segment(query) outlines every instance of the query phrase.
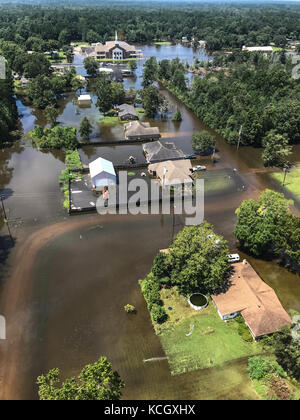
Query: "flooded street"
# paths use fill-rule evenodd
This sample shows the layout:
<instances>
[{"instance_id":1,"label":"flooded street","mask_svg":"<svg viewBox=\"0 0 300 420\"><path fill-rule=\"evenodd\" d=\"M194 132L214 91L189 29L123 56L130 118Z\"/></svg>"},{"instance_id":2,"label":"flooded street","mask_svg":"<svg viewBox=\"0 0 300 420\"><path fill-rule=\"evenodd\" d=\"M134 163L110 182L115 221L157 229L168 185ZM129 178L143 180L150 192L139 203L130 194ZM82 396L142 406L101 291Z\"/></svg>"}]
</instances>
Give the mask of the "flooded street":
<instances>
[{"instance_id":1,"label":"flooded street","mask_svg":"<svg viewBox=\"0 0 300 420\"><path fill-rule=\"evenodd\" d=\"M37 398L36 376L54 367L61 368L63 377L74 375L86 364L105 354L126 383L122 397L129 399L256 399L248 377L246 360L237 360L220 368L207 369L171 377L167 360L143 363L144 359L165 357L160 342L153 329L145 302L137 281L148 273L158 250L169 246L174 236L184 225L184 216L173 215L106 216L92 215L68 216L62 207L63 197L58 184L58 177L64 166L64 153L60 151L42 152L33 149L28 140L21 140L10 149L0 150L0 187L15 243L14 247L10 246L7 228L2 219L1 229L0 282L0 314L5 316L7 323L7 341L0 341L0 399ZM280 192L280 185L273 184L260 159L261 150L242 146L238 151L218 136L217 141L219 161L214 165L207 156L200 159L208 168L206 175L214 179L226 176L228 170L237 169L237 181L227 190L213 192L205 196L205 219L214 224L216 231L227 239L233 252L237 247L233 232L236 221L235 210L244 199L256 198L261 190L272 187ZM192 112L167 91L162 90L170 105L168 117L150 122L159 127L163 138L172 141L187 154L193 152L190 140L193 131L206 128ZM249 258L257 272L275 291L286 309L300 310L300 278L272 262ZM91 108L82 110L78 116L73 100L76 94L68 94L60 103L58 122L78 128L83 115L90 116L94 128L91 141L119 140L123 135L123 125L104 127L99 123L100 115L95 106L95 96ZM84 164L101 155L122 162L131 154L142 158L141 145L100 147L92 145L81 147L80 153ZM178 57L192 63L196 54L193 49L181 46L142 46L144 57L156 55L158 59ZM18 98L18 105L24 132L30 131L35 124L46 125L42 114L25 105ZM124 79L125 88L132 86L139 88L143 61L138 63L137 77ZM171 121L172 114L178 107L184 119L179 124ZM130 316L122 309L128 302L137 308L137 314ZM294 148L293 162L300 162L300 146ZM202 50L197 50L198 59L209 59ZM293 211L299 214L300 206L296 201Z\"/></svg>"}]
</instances>

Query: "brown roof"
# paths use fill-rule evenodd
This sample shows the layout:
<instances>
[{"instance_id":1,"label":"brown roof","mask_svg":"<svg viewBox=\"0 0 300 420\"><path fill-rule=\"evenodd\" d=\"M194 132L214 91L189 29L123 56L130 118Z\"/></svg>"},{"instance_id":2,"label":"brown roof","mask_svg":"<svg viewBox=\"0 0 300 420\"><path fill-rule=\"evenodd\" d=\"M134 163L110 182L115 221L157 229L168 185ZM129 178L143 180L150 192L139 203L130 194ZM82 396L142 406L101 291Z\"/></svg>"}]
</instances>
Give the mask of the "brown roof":
<instances>
[{"instance_id":1,"label":"brown roof","mask_svg":"<svg viewBox=\"0 0 300 420\"><path fill-rule=\"evenodd\" d=\"M158 127L151 127L149 122L132 121L132 122L127 123L124 125L125 135L127 138L144 137L155 137L159 139L160 135Z\"/></svg>"},{"instance_id":2,"label":"brown roof","mask_svg":"<svg viewBox=\"0 0 300 420\"><path fill-rule=\"evenodd\" d=\"M231 284L226 292L211 296L218 309L222 316L228 315L239 311L255 337L257 337L277 331L283 326L290 325L291 321L289 316L282 306L273 289L264 282L262 280L251 266L250 264L237 263L233 265L234 273L230 279Z\"/></svg>"},{"instance_id":3,"label":"brown roof","mask_svg":"<svg viewBox=\"0 0 300 420\"><path fill-rule=\"evenodd\" d=\"M100 52L104 51L107 52L113 48L115 47L119 47L126 51L132 51L132 52L136 51L135 47L123 41L117 41L119 40L115 41L107 41L104 46L104 44L98 43L95 47L95 51L100 51Z\"/></svg>"},{"instance_id":4,"label":"brown roof","mask_svg":"<svg viewBox=\"0 0 300 420\"><path fill-rule=\"evenodd\" d=\"M164 177L164 186L171 185L176 185L186 183L192 183L192 180L190 176L191 172L190 173L191 164L190 160L176 160L174 161L168 160L166 161L150 164L147 169L152 172L155 171L157 175L162 181Z\"/></svg>"}]
</instances>

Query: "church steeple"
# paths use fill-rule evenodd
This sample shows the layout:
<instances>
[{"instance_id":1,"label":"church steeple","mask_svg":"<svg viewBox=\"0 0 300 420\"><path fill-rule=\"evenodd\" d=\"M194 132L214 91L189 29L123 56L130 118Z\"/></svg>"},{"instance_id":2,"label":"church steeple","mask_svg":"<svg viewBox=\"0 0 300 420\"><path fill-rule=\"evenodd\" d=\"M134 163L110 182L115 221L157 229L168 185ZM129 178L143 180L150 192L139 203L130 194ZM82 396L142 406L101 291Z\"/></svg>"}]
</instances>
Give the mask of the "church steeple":
<instances>
[{"instance_id":1,"label":"church steeple","mask_svg":"<svg viewBox=\"0 0 300 420\"><path fill-rule=\"evenodd\" d=\"M117 35L117 29L115 32L115 42L119 41L118 40Z\"/></svg>"}]
</instances>

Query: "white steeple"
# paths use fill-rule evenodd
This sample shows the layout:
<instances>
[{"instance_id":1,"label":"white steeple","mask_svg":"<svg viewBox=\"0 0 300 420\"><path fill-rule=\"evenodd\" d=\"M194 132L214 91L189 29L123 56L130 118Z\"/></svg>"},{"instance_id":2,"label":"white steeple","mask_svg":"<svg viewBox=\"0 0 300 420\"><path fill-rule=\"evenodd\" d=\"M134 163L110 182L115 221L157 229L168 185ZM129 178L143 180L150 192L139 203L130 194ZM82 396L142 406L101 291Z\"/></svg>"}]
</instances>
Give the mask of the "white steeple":
<instances>
[{"instance_id":1,"label":"white steeple","mask_svg":"<svg viewBox=\"0 0 300 420\"><path fill-rule=\"evenodd\" d=\"M117 35L117 29L115 32L115 42L119 41L118 40Z\"/></svg>"}]
</instances>

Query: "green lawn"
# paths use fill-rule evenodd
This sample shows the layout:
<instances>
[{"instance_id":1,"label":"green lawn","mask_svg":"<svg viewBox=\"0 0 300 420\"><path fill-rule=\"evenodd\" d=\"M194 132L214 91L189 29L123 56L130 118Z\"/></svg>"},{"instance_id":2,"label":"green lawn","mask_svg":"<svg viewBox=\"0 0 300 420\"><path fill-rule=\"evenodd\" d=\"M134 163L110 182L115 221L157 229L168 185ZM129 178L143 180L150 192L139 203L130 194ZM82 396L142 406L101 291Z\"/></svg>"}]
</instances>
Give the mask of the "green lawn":
<instances>
[{"instance_id":1,"label":"green lawn","mask_svg":"<svg viewBox=\"0 0 300 420\"><path fill-rule=\"evenodd\" d=\"M167 41L157 41L159 42L154 42L155 45L171 45L171 42Z\"/></svg>"},{"instance_id":2,"label":"green lawn","mask_svg":"<svg viewBox=\"0 0 300 420\"><path fill-rule=\"evenodd\" d=\"M290 192L294 194L297 198L300 198L300 167L297 167L297 169L294 169L287 173L284 187ZM282 184L284 176L283 172L277 172L271 174L272 178L276 180L281 184Z\"/></svg>"},{"instance_id":3,"label":"green lawn","mask_svg":"<svg viewBox=\"0 0 300 420\"><path fill-rule=\"evenodd\" d=\"M188 306L185 300L176 293L172 294L172 290L162 290L162 297L166 311L171 318L161 326L156 325L155 328L159 336L165 352L169 359L170 370L173 375L180 374L185 372L217 366L221 366L232 360L251 356L262 352L261 346L257 343L253 342L249 343L242 340L237 331L238 324L233 320L225 323L220 318L212 302L209 303L208 307L197 312ZM193 333L189 336L185 335L191 331ZM172 311L167 310L169 306L172 307Z\"/></svg>"}]
</instances>

